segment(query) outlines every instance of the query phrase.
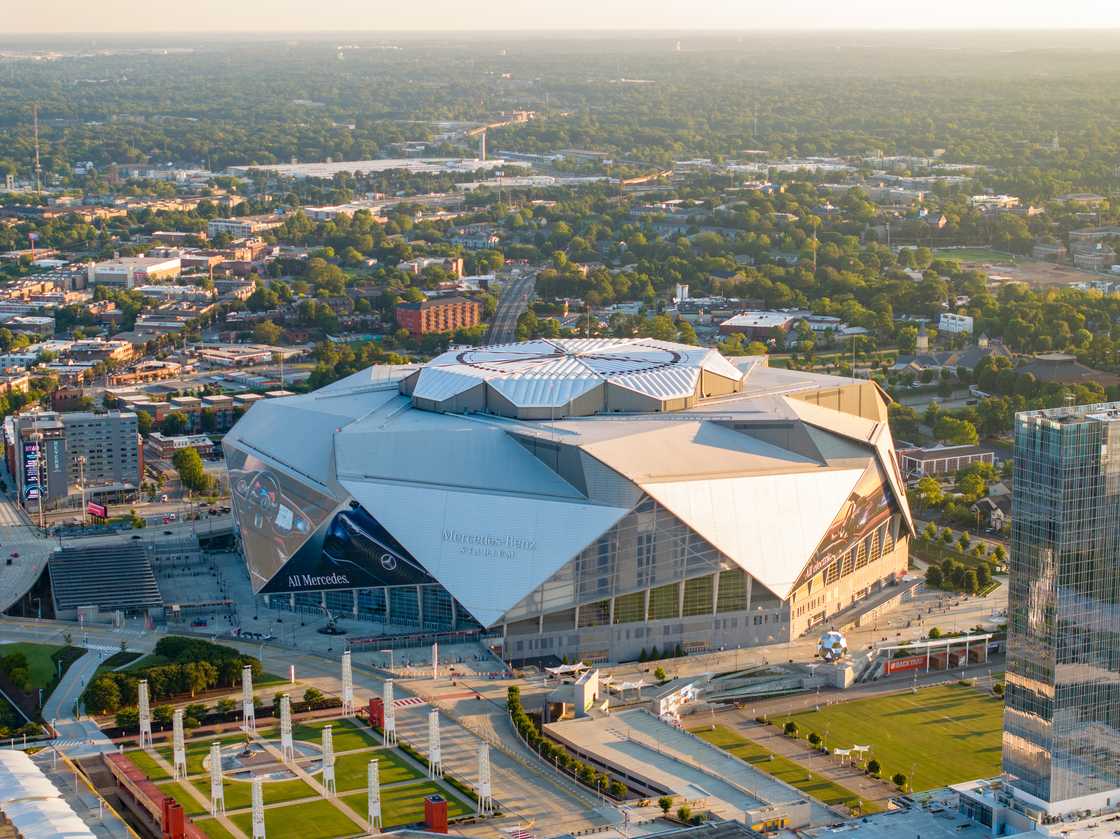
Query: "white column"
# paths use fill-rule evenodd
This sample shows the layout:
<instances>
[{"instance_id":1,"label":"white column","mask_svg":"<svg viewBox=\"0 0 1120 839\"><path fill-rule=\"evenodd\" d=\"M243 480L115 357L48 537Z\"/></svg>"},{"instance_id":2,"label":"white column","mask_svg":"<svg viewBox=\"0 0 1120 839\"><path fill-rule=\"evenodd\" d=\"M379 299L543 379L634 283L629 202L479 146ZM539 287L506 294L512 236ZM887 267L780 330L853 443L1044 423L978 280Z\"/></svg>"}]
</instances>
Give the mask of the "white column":
<instances>
[{"instance_id":1,"label":"white column","mask_svg":"<svg viewBox=\"0 0 1120 839\"><path fill-rule=\"evenodd\" d=\"M284 761L294 761L294 750L291 715L290 696L286 693L281 696L280 707L281 749Z\"/></svg>"},{"instance_id":2,"label":"white column","mask_svg":"<svg viewBox=\"0 0 1120 839\"><path fill-rule=\"evenodd\" d=\"M438 679L438 642L434 642L431 649L432 657L432 675L433 681Z\"/></svg>"},{"instance_id":3,"label":"white column","mask_svg":"<svg viewBox=\"0 0 1120 839\"><path fill-rule=\"evenodd\" d=\"M221 764L221 749L218 741L211 742L210 755L211 808L212 815L223 814L225 811L223 784L223 776Z\"/></svg>"},{"instance_id":4,"label":"white column","mask_svg":"<svg viewBox=\"0 0 1120 839\"><path fill-rule=\"evenodd\" d=\"M397 741L395 718L394 691L393 679L387 679L384 684L383 694L384 714L384 741L386 745L396 745Z\"/></svg>"},{"instance_id":5,"label":"white column","mask_svg":"<svg viewBox=\"0 0 1120 839\"><path fill-rule=\"evenodd\" d=\"M140 680L138 687L138 704L140 743L140 748L150 748L152 744L151 716L148 684L147 680Z\"/></svg>"},{"instance_id":6,"label":"white column","mask_svg":"<svg viewBox=\"0 0 1120 839\"><path fill-rule=\"evenodd\" d=\"M382 822L378 760L374 759L369 761L367 772L368 809L367 818L371 829L380 830L382 826Z\"/></svg>"},{"instance_id":7,"label":"white column","mask_svg":"<svg viewBox=\"0 0 1120 839\"><path fill-rule=\"evenodd\" d=\"M342 692L341 696L342 702L342 713L346 716L353 716L355 712L351 656L351 652L347 650L342 653Z\"/></svg>"},{"instance_id":8,"label":"white column","mask_svg":"<svg viewBox=\"0 0 1120 839\"><path fill-rule=\"evenodd\" d=\"M173 776L177 781L186 777L187 773L185 750L184 725L184 709L175 709L173 716Z\"/></svg>"},{"instance_id":9,"label":"white column","mask_svg":"<svg viewBox=\"0 0 1120 839\"><path fill-rule=\"evenodd\" d=\"M479 746L478 761L478 800L477 809L478 815L483 816L492 814L493 810L491 787L490 756L489 744L484 742Z\"/></svg>"},{"instance_id":10,"label":"white column","mask_svg":"<svg viewBox=\"0 0 1120 839\"><path fill-rule=\"evenodd\" d=\"M253 778L252 783L252 839L266 839L263 797L262 778L258 776Z\"/></svg>"},{"instance_id":11,"label":"white column","mask_svg":"<svg viewBox=\"0 0 1120 839\"><path fill-rule=\"evenodd\" d=\"M335 776L335 759L333 747L332 725L325 725L322 731L322 754L323 776L323 785L329 795L334 795L336 791Z\"/></svg>"},{"instance_id":12,"label":"white column","mask_svg":"<svg viewBox=\"0 0 1120 839\"><path fill-rule=\"evenodd\" d=\"M429 737L428 748L428 774L430 778L443 777L441 754L438 710L432 709L428 717L428 733Z\"/></svg>"},{"instance_id":13,"label":"white column","mask_svg":"<svg viewBox=\"0 0 1120 839\"><path fill-rule=\"evenodd\" d=\"M252 734L256 734L255 717L253 698L252 671L250 665L243 668L242 684L243 718L243 727L246 732Z\"/></svg>"}]
</instances>

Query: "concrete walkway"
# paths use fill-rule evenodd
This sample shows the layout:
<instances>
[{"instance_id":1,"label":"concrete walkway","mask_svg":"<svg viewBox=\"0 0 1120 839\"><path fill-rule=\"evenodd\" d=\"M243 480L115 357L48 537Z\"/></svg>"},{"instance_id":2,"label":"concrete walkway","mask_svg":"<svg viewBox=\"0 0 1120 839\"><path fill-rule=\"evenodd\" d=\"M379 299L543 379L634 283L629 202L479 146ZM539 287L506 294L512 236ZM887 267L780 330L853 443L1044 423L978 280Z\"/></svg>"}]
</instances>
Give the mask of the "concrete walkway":
<instances>
[{"instance_id":1,"label":"concrete walkway","mask_svg":"<svg viewBox=\"0 0 1120 839\"><path fill-rule=\"evenodd\" d=\"M779 804L804 799L806 795L743 761L685 731L667 724L643 710L633 710L614 716L614 723L622 723L626 732L640 742L655 743L659 753L668 755L681 762L702 767L706 771L748 790L767 803ZM838 815L821 803L811 800L811 820L814 825L831 823Z\"/></svg>"}]
</instances>

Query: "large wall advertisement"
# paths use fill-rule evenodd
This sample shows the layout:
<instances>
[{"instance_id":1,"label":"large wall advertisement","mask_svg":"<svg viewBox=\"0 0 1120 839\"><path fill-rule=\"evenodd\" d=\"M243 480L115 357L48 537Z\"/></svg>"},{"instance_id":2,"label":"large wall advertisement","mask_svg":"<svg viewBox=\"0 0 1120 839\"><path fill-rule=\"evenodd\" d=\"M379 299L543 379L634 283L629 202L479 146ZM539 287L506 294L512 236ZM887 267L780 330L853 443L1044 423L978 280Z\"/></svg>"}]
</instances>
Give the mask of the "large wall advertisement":
<instances>
[{"instance_id":1,"label":"large wall advertisement","mask_svg":"<svg viewBox=\"0 0 1120 839\"><path fill-rule=\"evenodd\" d=\"M277 593L307 590L341 589L415 585L436 582L419 562L363 507L354 500L344 505L307 541L263 588L261 593Z\"/></svg>"},{"instance_id":2,"label":"large wall advertisement","mask_svg":"<svg viewBox=\"0 0 1120 839\"><path fill-rule=\"evenodd\" d=\"M309 591L412 585L435 582L421 564L363 507L351 499L341 503L253 456L232 447L227 447L233 502L254 591L269 594Z\"/></svg>"},{"instance_id":3,"label":"large wall advertisement","mask_svg":"<svg viewBox=\"0 0 1120 839\"><path fill-rule=\"evenodd\" d=\"M39 499L42 492L41 472L41 447L39 441L23 441L22 467L23 471L23 494L25 500L30 501Z\"/></svg>"},{"instance_id":4,"label":"large wall advertisement","mask_svg":"<svg viewBox=\"0 0 1120 839\"><path fill-rule=\"evenodd\" d=\"M868 536L877 528L889 520L893 512L889 487L878 465L873 463L867 468L822 540L809 563L798 580L795 589L849 552L858 541Z\"/></svg>"},{"instance_id":5,"label":"large wall advertisement","mask_svg":"<svg viewBox=\"0 0 1120 839\"><path fill-rule=\"evenodd\" d=\"M303 543L307 541L339 504L336 500L299 482L286 473L273 468L261 460L238 449L227 446L226 451L230 477L232 504L240 529L242 542L254 590L258 591L277 574Z\"/></svg>"}]
</instances>

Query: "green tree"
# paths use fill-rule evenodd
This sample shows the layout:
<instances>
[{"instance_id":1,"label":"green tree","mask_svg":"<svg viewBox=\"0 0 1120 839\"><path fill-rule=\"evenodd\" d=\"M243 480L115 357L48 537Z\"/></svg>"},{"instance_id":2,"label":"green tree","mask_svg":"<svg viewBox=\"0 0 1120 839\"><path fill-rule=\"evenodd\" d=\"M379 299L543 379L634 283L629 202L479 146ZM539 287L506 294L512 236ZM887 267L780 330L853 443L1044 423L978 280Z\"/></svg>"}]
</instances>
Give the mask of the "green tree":
<instances>
[{"instance_id":1,"label":"green tree","mask_svg":"<svg viewBox=\"0 0 1120 839\"><path fill-rule=\"evenodd\" d=\"M276 345L280 340L283 332L282 328L270 320L264 320L254 326L253 333L253 338L256 343L271 345Z\"/></svg>"},{"instance_id":2,"label":"green tree","mask_svg":"<svg viewBox=\"0 0 1120 839\"><path fill-rule=\"evenodd\" d=\"M940 588L944 582L944 578L941 569L935 564L931 564L927 569L925 578L927 585L932 588Z\"/></svg>"},{"instance_id":3,"label":"green tree","mask_svg":"<svg viewBox=\"0 0 1120 839\"><path fill-rule=\"evenodd\" d=\"M653 676L656 680L660 682L665 682L667 675L663 667L659 666L654 670Z\"/></svg>"},{"instance_id":4,"label":"green tree","mask_svg":"<svg viewBox=\"0 0 1120 839\"><path fill-rule=\"evenodd\" d=\"M194 492L205 492L210 488L212 481L206 473L202 460L197 450L192 447L177 449L173 456L172 463L178 473L183 486Z\"/></svg>"},{"instance_id":5,"label":"green tree","mask_svg":"<svg viewBox=\"0 0 1120 839\"><path fill-rule=\"evenodd\" d=\"M944 501L944 494L940 482L931 476L925 476L920 479L915 487L918 500L925 509L933 508L939 506Z\"/></svg>"},{"instance_id":6,"label":"green tree","mask_svg":"<svg viewBox=\"0 0 1120 839\"><path fill-rule=\"evenodd\" d=\"M881 771L881 765L877 759L872 758L867 764L867 772L873 776L878 776Z\"/></svg>"},{"instance_id":7,"label":"green tree","mask_svg":"<svg viewBox=\"0 0 1120 839\"><path fill-rule=\"evenodd\" d=\"M114 713L120 708L121 700L120 691L116 680L110 676L104 675L94 679L86 689L83 695L83 699L86 709L90 712L96 714Z\"/></svg>"},{"instance_id":8,"label":"green tree","mask_svg":"<svg viewBox=\"0 0 1120 839\"><path fill-rule=\"evenodd\" d=\"M672 797L668 796L663 796L658 799L658 804L664 815L668 815L673 803Z\"/></svg>"},{"instance_id":9,"label":"green tree","mask_svg":"<svg viewBox=\"0 0 1120 839\"><path fill-rule=\"evenodd\" d=\"M978 577L976 571L970 569L964 573L961 587L963 592L967 594L975 594L979 589Z\"/></svg>"},{"instance_id":10,"label":"green tree","mask_svg":"<svg viewBox=\"0 0 1120 839\"><path fill-rule=\"evenodd\" d=\"M176 436L181 435L186 432L189 426L189 421L187 415L181 412L171 412L160 422L160 433L166 436Z\"/></svg>"}]
</instances>

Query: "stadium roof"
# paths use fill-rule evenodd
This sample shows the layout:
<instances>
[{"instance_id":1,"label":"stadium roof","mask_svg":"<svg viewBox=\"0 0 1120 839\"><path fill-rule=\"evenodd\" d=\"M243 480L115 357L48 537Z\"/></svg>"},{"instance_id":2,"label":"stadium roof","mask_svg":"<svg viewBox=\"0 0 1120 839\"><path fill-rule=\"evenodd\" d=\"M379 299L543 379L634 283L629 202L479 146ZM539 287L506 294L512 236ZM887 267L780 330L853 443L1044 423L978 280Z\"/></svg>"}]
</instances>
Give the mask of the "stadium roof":
<instances>
[{"instance_id":1,"label":"stadium roof","mask_svg":"<svg viewBox=\"0 0 1120 839\"><path fill-rule=\"evenodd\" d=\"M225 438L227 448L254 454L265 466L328 493L338 506L354 499L482 624L493 624L630 512L643 497L650 497L780 598L787 598L865 476L878 474L909 531L913 529L887 423L887 396L872 382L773 368L758 358L726 359L713 350L644 339L625 340L539 341L447 353L422 368L397 369L395 383L379 368L363 371L311 394L257 402ZM638 394L647 410L603 411L613 397L597 395L590 409L579 396L605 387ZM698 395L670 403L664 398L709 375L727 386L718 396ZM492 387L506 401L461 403L456 411L434 409L443 399ZM498 538L519 546L501 556L463 550L464 540ZM544 414L523 409L544 405Z\"/></svg>"},{"instance_id":2,"label":"stadium roof","mask_svg":"<svg viewBox=\"0 0 1120 839\"><path fill-rule=\"evenodd\" d=\"M520 343L446 352L419 370L409 384L414 405L440 411L453 409L453 400L478 388L499 396L497 403L508 408L497 412L529 419L524 409L547 409L554 413L541 416L585 415L613 410L672 410L668 402L707 396L700 392L703 374L717 380L720 393L735 392L744 375L715 350L650 339L542 339ZM611 399L614 390L623 390L641 398L637 401ZM593 394L594 398L579 403L579 398Z\"/></svg>"}]
</instances>

